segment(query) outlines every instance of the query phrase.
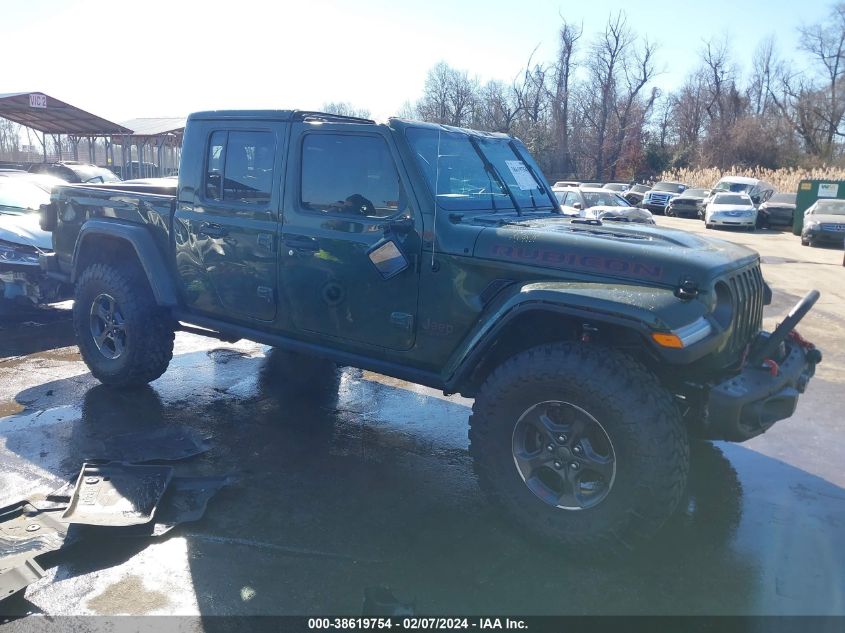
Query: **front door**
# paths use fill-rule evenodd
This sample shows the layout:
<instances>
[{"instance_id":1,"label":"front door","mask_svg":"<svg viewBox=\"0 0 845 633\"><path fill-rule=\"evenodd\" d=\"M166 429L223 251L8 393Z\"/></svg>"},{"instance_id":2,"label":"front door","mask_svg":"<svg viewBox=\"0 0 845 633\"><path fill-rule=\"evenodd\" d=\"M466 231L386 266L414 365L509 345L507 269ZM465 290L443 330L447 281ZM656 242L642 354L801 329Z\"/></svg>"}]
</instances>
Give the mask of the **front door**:
<instances>
[{"instance_id":1,"label":"front door","mask_svg":"<svg viewBox=\"0 0 845 633\"><path fill-rule=\"evenodd\" d=\"M284 143L284 125L264 128L243 122L223 122L206 126L204 138L205 153L200 183L189 200L179 200L174 228L177 258L186 303L196 310L216 316L245 321L271 321L276 317L277 299L278 206L280 197L277 186Z\"/></svg>"},{"instance_id":2,"label":"front door","mask_svg":"<svg viewBox=\"0 0 845 633\"><path fill-rule=\"evenodd\" d=\"M402 185L401 165L386 133L370 124L312 124L305 122L293 124L281 241L281 283L294 325L299 330L353 343L360 343L396 350L410 349L414 342L417 307L421 224ZM375 254L372 250L387 245Z\"/></svg>"}]
</instances>

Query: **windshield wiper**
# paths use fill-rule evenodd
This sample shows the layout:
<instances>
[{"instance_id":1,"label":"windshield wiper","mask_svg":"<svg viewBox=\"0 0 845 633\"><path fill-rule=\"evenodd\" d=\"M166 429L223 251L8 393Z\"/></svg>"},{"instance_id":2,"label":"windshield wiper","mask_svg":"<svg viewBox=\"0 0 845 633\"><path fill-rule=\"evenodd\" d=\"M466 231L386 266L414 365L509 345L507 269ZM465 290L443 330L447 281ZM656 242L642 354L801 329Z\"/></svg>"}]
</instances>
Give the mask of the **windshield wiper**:
<instances>
[{"instance_id":1,"label":"windshield wiper","mask_svg":"<svg viewBox=\"0 0 845 633\"><path fill-rule=\"evenodd\" d=\"M478 155L481 159L486 171L491 174L492 174L499 184L507 193L518 215L522 216L522 210L511 190L505 182L496 168L482 151L476 139L471 135L467 135L470 143L473 147Z\"/></svg>"},{"instance_id":2,"label":"windshield wiper","mask_svg":"<svg viewBox=\"0 0 845 633\"><path fill-rule=\"evenodd\" d=\"M551 208L552 212L561 213L560 204L557 200L552 192L542 185L542 181L530 164L525 159L519 150L519 149L512 139L508 144L511 149L518 158L520 159L534 179L537 184L539 189L547 196L552 204ZM534 202L533 191L530 195L535 208L537 208L536 202Z\"/></svg>"}]
</instances>

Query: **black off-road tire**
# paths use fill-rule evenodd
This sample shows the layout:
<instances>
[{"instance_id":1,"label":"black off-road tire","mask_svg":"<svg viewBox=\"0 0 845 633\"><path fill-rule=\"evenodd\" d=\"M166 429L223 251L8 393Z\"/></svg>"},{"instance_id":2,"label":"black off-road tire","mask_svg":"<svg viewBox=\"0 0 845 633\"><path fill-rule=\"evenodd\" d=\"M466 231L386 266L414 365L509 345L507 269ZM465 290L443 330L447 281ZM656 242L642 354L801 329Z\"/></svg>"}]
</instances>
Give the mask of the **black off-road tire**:
<instances>
[{"instance_id":1,"label":"black off-road tire","mask_svg":"<svg viewBox=\"0 0 845 633\"><path fill-rule=\"evenodd\" d=\"M612 555L625 553L639 542L654 535L675 510L685 490L689 466L689 440L673 398L652 373L630 357L605 347L575 343L558 343L539 346L512 357L491 373L477 395L470 420L470 449L481 488L519 524L554 545L561 544L583 554ZM577 510L558 508L540 499L527 486L516 467L512 447L515 425L522 414L537 402L562 401L578 406L597 420L611 441L616 458L615 480L603 500L595 506Z\"/></svg>"},{"instance_id":2,"label":"black off-road tire","mask_svg":"<svg viewBox=\"0 0 845 633\"><path fill-rule=\"evenodd\" d=\"M139 266L130 264L94 263L84 270L76 283L73 311L73 327L82 357L94 377L104 384L119 387L128 387L146 384L161 376L166 370L172 357L174 341L174 323L168 312L157 305L147 280ZM95 342L90 323L93 301L103 293L113 297L120 309L125 325L125 348L119 357L111 359L102 353Z\"/></svg>"}]
</instances>

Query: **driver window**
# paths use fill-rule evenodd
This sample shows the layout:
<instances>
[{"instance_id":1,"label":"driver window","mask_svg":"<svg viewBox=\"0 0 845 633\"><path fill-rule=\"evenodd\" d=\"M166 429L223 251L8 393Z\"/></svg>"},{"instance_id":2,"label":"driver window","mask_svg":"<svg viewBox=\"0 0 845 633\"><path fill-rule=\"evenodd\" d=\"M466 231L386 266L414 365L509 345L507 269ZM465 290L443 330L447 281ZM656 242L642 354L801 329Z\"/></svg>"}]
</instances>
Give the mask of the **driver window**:
<instances>
[{"instance_id":1,"label":"driver window","mask_svg":"<svg viewBox=\"0 0 845 633\"><path fill-rule=\"evenodd\" d=\"M350 216L382 218L396 215L400 210L400 194L399 177L388 147L383 138L376 136L329 134L306 134L302 147L301 204L304 209L317 212Z\"/></svg>"}]
</instances>

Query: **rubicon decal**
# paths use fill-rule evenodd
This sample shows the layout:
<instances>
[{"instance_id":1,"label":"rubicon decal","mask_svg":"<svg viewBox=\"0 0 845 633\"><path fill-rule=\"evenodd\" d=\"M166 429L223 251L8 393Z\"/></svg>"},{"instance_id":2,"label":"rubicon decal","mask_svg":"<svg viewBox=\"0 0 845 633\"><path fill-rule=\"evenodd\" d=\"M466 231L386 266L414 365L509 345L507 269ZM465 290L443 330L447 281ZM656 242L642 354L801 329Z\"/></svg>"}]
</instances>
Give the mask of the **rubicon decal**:
<instances>
[{"instance_id":1,"label":"rubicon decal","mask_svg":"<svg viewBox=\"0 0 845 633\"><path fill-rule=\"evenodd\" d=\"M504 258L525 263L535 263L550 267L588 270L639 278L647 278L657 280L663 278L663 269L659 264L595 255L569 252L518 245L493 244L491 248L491 255L495 257Z\"/></svg>"}]
</instances>

